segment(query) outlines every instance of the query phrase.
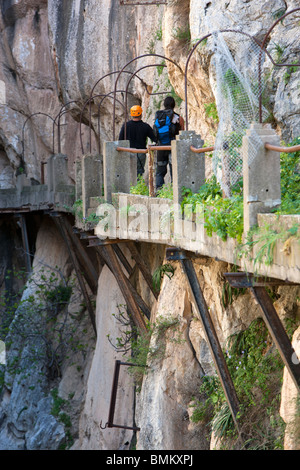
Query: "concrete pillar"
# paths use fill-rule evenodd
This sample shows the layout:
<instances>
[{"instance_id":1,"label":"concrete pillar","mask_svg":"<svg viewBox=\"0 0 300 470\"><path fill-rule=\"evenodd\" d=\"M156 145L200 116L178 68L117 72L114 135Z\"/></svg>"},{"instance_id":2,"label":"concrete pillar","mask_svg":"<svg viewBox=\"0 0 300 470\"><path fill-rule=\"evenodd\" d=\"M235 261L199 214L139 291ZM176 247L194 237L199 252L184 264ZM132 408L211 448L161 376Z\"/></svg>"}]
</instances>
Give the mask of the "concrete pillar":
<instances>
[{"instance_id":1,"label":"concrete pillar","mask_svg":"<svg viewBox=\"0 0 300 470\"><path fill-rule=\"evenodd\" d=\"M81 159L79 159L75 161L75 200L83 199L82 198L82 163Z\"/></svg>"},{"instance_id":2,"label":"concrete pillar","mask_svg":"<svg viewBox=\"0 0 300 470\"><path fill-rule=\"evenodd\" d=\"M104 196L106 201L110 203L112 202L112 193L117 192L130 193L130 185L136 185L137 181L137 162L136 164L137 155L122 151L117 151L117 147L122 147L129 148L130 146L129 141L117 141L113 142L104 142L103 166L104 188Z\"/></svg>"},{"instance_id":3,"label":"concrete pillar","mask_svg":"<svg viewBox=\"0 0 300 470\"><path fill-rule=\"evenodd\" d=\"M190 146L192 145L197 148L202 148L204 143L200 136L195 133L195 131L180 131L179 135L171 142L172 154L173 188L173 199L175 204L180 204L182 200L181 192L183 186L190 189L194 192L198 190L200 186L204 184L205 180L205 154L198 154L191 151Z\"/></svg>"},{"instance_id":4,"label":"concrete pillar","mask_svg":"<svg viewBox=\"0 0 300 470\"><path fill-rule=\"evenodd\" d=\"M257 224L257 213L269 213L272 209L281 204L280 169L280 153L274 151L266 150L263 144L268 143L279 146L280 142L279 137L270 125L265 125L253 123L247 131L243 139L242 153L243 157L243 183L244 205L244 232L247 233L250 228Z\"/></svg>"},{"instance_id":5,"label":"concrete pillar","mask_svg":"<svg viewBox=\"0 0 300 470\"><path fill-rule=\"evenodd\" d=\"M56 154L51 156L48 160L47 165L48 166L47 171L47 178L48 190L52 192L57 192L63 190L65 185L70 185L70 179L68 175L68 160L66 155L62 154Z\"/></svg>"},{"instance_id":6,"label":"concrete pillar","mask_svg":"<svg viewBox=\"0 0 300 470\"><path fill-rule=\"evenodd\" d=\"M102 197L103 181L103 159L101 155L92 155L88 154L83 156L82 161L81 169L82 175L82 190L83 212L83 217L87 217L88 209L90 205L90 197Z\"/></svg>"},{"instance_id":7,"label":"concrete pillar","mask_svg":"<svg viewBox=\"0 0 300 470\"><path fill-rule=\"evenodd\" d=\"M29 178L28 179L25 173L17 175L16 180L16 184L17 192L20 193L22 192L23 187L27 186L25 187L31 186L31 182Z\"/></svg>"}]
</instances>

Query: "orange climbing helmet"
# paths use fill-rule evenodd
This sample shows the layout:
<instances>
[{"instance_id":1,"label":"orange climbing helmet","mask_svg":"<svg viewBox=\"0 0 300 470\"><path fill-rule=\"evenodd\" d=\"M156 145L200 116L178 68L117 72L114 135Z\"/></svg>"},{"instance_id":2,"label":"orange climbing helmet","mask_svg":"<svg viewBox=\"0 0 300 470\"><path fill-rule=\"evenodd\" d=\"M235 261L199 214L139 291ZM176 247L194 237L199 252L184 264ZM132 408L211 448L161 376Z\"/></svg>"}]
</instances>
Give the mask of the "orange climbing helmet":
<instances>
[{"instance_id":1,"label":"orange climbing helmet","mask_svg":"<svg viewBox=\"0 0 300 470\"><path fill-rule=\"evenodd\" d=\"M138 117L142 115L142 108L138 105L134 105L136 106L132 106L130 110L130 113L132 117Z\"/></svg>"}]
</instances>

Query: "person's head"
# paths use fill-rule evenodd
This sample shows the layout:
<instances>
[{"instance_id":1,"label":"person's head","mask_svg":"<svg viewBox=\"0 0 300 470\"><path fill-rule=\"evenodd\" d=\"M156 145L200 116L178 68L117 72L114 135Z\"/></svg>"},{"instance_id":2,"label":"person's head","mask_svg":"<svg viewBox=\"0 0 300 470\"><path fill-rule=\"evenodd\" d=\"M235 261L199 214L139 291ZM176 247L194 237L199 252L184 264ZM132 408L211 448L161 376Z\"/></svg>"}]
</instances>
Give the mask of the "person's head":
<instances>
[{"instance_id":1,"label":"person's head","mask_svg":"<svg viewBox=\"0 0 300 470\"><path fill-rule=\"evenodd\" d=\"M173 97L171 96L167 96L169 97L166 97L164 101L164 105L165 109L174 109L175 107L175 101Z\"/></svg>"},{"instance_id":2,"label":"person's head","mask_svg":"<svg viewBox=\"0 0 300 470\"><path fill-rule=\"evenodd\" d=\"M135 120L140 120L142 116L142 111L143 113L141 106L137 105L133 106L132 106L130 110L130 114L134 121Z\"/></svg>"}]
</instances>

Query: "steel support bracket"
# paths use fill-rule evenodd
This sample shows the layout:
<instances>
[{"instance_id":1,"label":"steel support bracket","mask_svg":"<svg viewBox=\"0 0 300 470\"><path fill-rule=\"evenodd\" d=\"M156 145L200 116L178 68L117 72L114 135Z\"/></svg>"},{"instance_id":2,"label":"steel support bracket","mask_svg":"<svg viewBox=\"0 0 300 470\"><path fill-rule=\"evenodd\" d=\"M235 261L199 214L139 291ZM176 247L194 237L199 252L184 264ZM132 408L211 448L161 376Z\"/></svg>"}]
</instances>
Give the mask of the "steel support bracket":
<instances>
[{"instance_id":1,"label":"steel support bracket","mask_svg":"<svg viewBox=\"0 0 300 470\"><path fill-rule=\"evenodd\" d=\"M242 273L224 273L224 276L231 286L237 288L249 288L260 307L262 312L262 316L264 321L286 367L299 393L300 391L300 362L288 337L283 325L265 288L266 286L289 285L298 285L291 282L265 277L258 277L252 274L240 272Z\"/></svg>"},{"instance_id":2,"label":"steel support bracket","mask_svg":"<svg viewBox=\"0 0 300 470\"><path fill-rule=\"evenodd\" d=\"M184 260L194 258L197 256L194 253L183 250L179 248L174 247L170 247L166 249L166 259L172 261L172 260L177 261Z\"/></svg>"},{"instance_id":3,"label":"steel support bracket","mask_svg":"<svg viewBox=\"0 0 300 470\"><path fill-rule=\"evenodd\" d=\"M212 320L196 273L192 262L188 253L182 250L169 249L167 259L180 260L182 267L187 279L191 295L194 301L198 316L201 321L209 348L222 386L225 394L226 399L230 409L232 416L234 422L239 435L239 439L243 440L237 419L240 408L238 397L230 374L228 368L218 337Z\"/></svg>"},{"instance_id":4,"label":"steel support bracket","mask_svg":"<svg viewBox=\"0 0 300 470\"><path fill-rule=\"evenodd\" d=\"M229 272L223 274L225 278L229 283L232 287L237 288L259 287L270 286L275 286L284 285L288 286L293 285L298 285L294 283L289 281L288 281L260 276L255 275L251 273L237 272Z\"/></svg>"},{"instance_id":5,"label":"steel support bracket","mask_svg":"<svg viewBox=\"0 0 300 470\"><path fill-rule=\"evenodd\" d=\"M119 361L121 360L115 360L115 366L112 386L110 404L108 420L104 427L102 427L102 421L100 424L101 429L117 427L120 428L138 431L141 429L139 427L131 426L120 425L113 422L114 418L116 402L118 385L120 369L121 365L135 367L140 365L132 363L124 362Z\"/></svg>"}]
</instances>

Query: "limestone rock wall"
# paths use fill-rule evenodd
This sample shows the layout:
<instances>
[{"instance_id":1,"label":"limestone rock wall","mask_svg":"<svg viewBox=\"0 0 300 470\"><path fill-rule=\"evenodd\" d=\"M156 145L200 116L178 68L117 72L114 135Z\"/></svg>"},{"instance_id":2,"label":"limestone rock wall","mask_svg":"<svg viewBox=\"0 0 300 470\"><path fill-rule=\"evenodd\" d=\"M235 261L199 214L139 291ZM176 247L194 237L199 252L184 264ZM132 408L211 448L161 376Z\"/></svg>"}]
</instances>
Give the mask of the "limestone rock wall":
<instances>
[{"instance_id":1,"label":"limestone rock wall","mask_svg":"<svg viewBox=\"0 0 300 470\"><path fill-rule=\"evenodd\" d=\"M19 284L15 281L12 291L6 289L7 296L11 296L11 307L7 298L8 310L1 308L1 334L6 345L6 365L1 367L0 433L0 450L55 450L70 446L69 436L78 436L78 421L85 395L85 386L93 353L94 337L90 321L82 305L83 300L76 282L73 286L67 309L57 310L51 314L49 307L45 306L44 288L49 292L60 283L72 283L75 274L69 259L68 252L55 225L47 220L41 223L36 237L36 249L32 267L32 274L27 280L22 275L23 287L21 280L21 271L13 257L10 271L6 270L6 277L19 279ZM13 305L17 300L15 295L19 289L24 289L12 319ZM55 357L61 356L63 344L68 346L58 368L56 362ZM48 314L53 315L52 320L44 321ZM76 333L80 337L80 344L75 340ZM4 287L1 281L1 290Z\"/></svg>"},{"instance_id":2,"label":"limestone rock wall","mask_svg":"<svg viewBox=\"0 0 300 470\"><path fill-rule=\"evenodd\" d=\"M1 42L0 93L1 100L0 147L0 181L3 188L14 187L16 170L24 171L38 183L41 178L40 161L46 161L53 150L53 128L55 152L58 147L58 128L53 122L63 106L61 137L62 152L68 154L70 176L74 178L74 160L91 148L96 151L100 140L113 138L112 97L117 72L130 62L118 80L115 125L116 139L124 118L123 97L128 84L128 107L139 101L144 109L144 119L152 125L155 110L160 107L166 92L175 93L178 111L185 116L184 72L188 55L193 44L206 34L219 29L239 29L261 40L279 15L298 6L297 0L269 0L265 2L237 0L226 2L204 2L197 0L185 0L168 2L167 6L121 6L117 0L59 2L55 0L18 0L2 2L0 18ZM190 60L188 70L188 102L189 128L198 131L206 141L213 143L217 123L207 112L204 106L216 101L211 64L212 52L206 45L197 47ZM268 79L267 104L271 111L272 123L288 142L299 134L299 96L297 84L299 73L297 69L274 68L270 63L264 71ZM267 48L275 61L293 63L297 58L297 17L291 16L289 21L278 24L271 34ZM91 107L93 133L91 140L87 126L89 120L89 110L86 105L91 93L99 98L94 98ZM129 71L138 73L129 83ZM176 61L175 65L164 57Z\"/></svg>"},{"instance_id":3,"label":"limestone rock wall","mask_svg":"<svg viewBox=\"0 0 300 470\"><path fill-rule=\"evenodd\" d=\"M7 0L1 3L0 26L1 47L0 84L1 108L0 131L0 188L14 187L16 172L25 171L37 183L41 181L40 162L46 160L53 151L53 128L54 132L54 149L58 148L57 127L47 115L55 119L63 105L68 112L62 116L62 151L68 155L70 176L74 177L74 160L83 153L78 132L82 132L84 152L89 150L88 108L81 112L91 93L100 95L92 101L92 148L97 149L98 139L113 139L112 98L116 74L107 76L93 88L101 77L120 70L129 62L128 70L139 75L129 83L130 74L120 76L117 92L121 102L128 86L128 106L139 101L144 109L144 120L152 124L155 110L160 107L165 93L173 93L177 100L177 110L184 114L184 69L192 43L213 30L225 28L236 28L248 32L261 40L280 12L299 6L297 0L251 0L238 0L207 2L196 0L170 0L167 6L121 6L117 0L90 1L28 0ZM99 428L106 423L111 387L114 361L118 355L108 343L107 334L117 338L119 331L113 316L117 305L124 301L110 273L104 268L99 278L97 305L97 323L99 331L94 354L90 352L78 367L65 364L61 379L49 384L45 377L39 382L42 364L38 364L35 379L40 385L33 391L29 377L6 375L6 389L1 398L0 439L2 448L56 448L65 440L66 430L51 412L50 388L56 385L61 397L67 401L72 393L75 449L116 449L131 441L132 432ZM165 343L165 355L151 361L138 401L136 419L141 429L138 439L138 449L208 448L205 431L191 423L189 414L192 395L196 393L199 385L199 362L205 371L212 373L213 367L200 323L196 320L183 275L178 266L172 279L165 277L157 304L152 302L153 318L173 316L178 320L178 338L170 335ZM248 294L240 296L225 310L222 305L222 272L228 267L216 261L198 260L195 266L222 345L228 336L248 326L259 314L259 309ZM211 64L212 51L205 47L194 52L188 68L188 94L189 128L198 131L206 141L213 142L217 123L206 114L205 105L215 101L213 76ZM273 124L287 141L299 135L299 70L270 69L268 70L269 104L273 112ZM70 263L54 227L41 224L36 247L34 267L38 268L39 260L51 266L56 264L65 275L71 275ZM294 61L299 56L296 21L287 25L279 23L272 33L267 49L281 61ZM117 419L123 424L131 422L135 410L131 379L127 375L122 377ZM288 384L289 377L284 375L282 414L289 427L296 413L292 404L287 410L284 403L293 402L294 392ZM152 272L163 260L162 247L144 247L144 253L150 263ZM290 297L282 292L276 304L282 319L295 304L296 292ZM123 105L117 101L115 126L116 138L124 118ZM11 353L21 356L25 362L29 346L15 342ZM137 289L152 303L151 297L138 274L136 280ZM286 436L286 447L294 449L297 445L291 432ZM5 267L9 261L2 245L1 266ZM98 103L107 94L111 94L103 100L99 118ZM71 312L77 311L78 305L71 304ZM157 338L153 337L153 347L158 347ZM298 337L296 331L294 341L297 349ZM27 285L27 295L33 293ZM175 65L163 57L173 59ZM53 441L49 441L49 428Z\"/></svg>"}]
</instances>

